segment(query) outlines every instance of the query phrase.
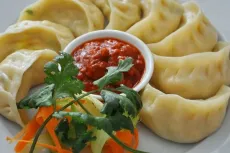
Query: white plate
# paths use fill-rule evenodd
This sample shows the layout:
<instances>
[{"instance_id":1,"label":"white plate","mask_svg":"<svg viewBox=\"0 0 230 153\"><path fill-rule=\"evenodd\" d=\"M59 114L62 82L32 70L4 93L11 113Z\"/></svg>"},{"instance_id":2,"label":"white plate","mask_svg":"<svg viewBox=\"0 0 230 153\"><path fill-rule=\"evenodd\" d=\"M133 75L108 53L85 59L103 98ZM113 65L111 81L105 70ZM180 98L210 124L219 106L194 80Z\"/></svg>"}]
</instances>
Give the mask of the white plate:
<instances>
[{"instance_id":1,"label":"white plate","mask_svg":"<svg viewBox=\"0 0 230 153\"><path fill-rule=\"evenodd\" d=\"M193 144L179 144L170 142L163 139L155 135L142 125L139 125L140 135L140 142L139 149L153 153L230 153L230 110L228 109L226 117L224 122L221 128L215 133L206 139L199 143ZM206 15L220 32L224 37L225 40L230 40L230 21L229 17L230 11L230 0L196 0L204 11ZM11 24L15 22L20 12L23 8L29 4L34 2L36 0L0 0L0 22L1 20L0 28L0 32L2 32ZM13 123L0 116L0 143L1 153L13 153L14 146L9 144L5 141L6 136L13 136L19 131L19 127ZM180 0L185 1L187 0Z\"/></svg>"}]
</instances>

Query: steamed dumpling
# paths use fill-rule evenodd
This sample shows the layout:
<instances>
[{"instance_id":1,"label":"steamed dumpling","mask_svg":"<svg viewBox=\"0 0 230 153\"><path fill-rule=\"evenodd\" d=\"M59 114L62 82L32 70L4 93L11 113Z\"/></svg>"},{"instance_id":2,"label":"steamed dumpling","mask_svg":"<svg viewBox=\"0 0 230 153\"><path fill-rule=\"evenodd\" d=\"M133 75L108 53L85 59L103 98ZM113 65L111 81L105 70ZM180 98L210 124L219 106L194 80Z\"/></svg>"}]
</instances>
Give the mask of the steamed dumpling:
<instances>
[{"instance_id":1,"label":"steamed dumpling","mask_svg":"<svg viewBox=\"0 0 230 153\"><path fill-rule=\"evenodd\" d=\"M0 64L0 98L1 96L0 103L0 114L4 116L10 120L15 122L22 126L27 119L26 118L25 112L19 112L17 108L16 103L26 96L30 88L34 86L38 85L44 82L45 74L43 68L46 63L54 58L58 54L54 51L50 50L39 50L35 51L25 50L20 50L6 57Z\"/></svg>"},{"instance_id":2,"label":"steamed dumpling","mask_svg":"<svg viewBox=\"0 0 230 153\"><path fill-rule=\"evenodd\" d=\"M141 116L141 121L155 133L160 136L164 138L175 142L184 143L191 143L200 141L214 132L220 127L225 116L227 106L230 95L230 88L226 86L222 86L215 96L205 100L191 100L185 99L177 95L171 94L165 94L149 85L147 85L143 91L141 97L143 104L143 108L140 114Z\"/></svg>"},{"instance_id":3,"label":"steamed dumpling","mask_svg":"<svg viewBox=\"0 0 230 153\"><path fill-rule=\"evenodd\" d=\"M133 25L127 32L136 36L142 40L146 43L153 43L158 42L177 29L179 25L182 18L183 12L183 7L177 1L171 0L144 0L143 3L144 14L144 18L140 21Z\"/></svg>"},{"instance_id":4,"label":"steamed dumpling","mask_svg":"<svg viewBox=\"0 0 230 153\"><path fill-rule=\"evenodd\" d=\"M125 31L128 29L135 23L141 19L141 13L140 0L92 0L102 11L103 13L109 21L108 25L107 25L106 29L110 29L117 30Z\"/></svg>"},{"instance_id":5,"label":"steamed dumpling","mask_svg":"<svg viewBox=\"0 0 230 153\"><path fill-rule=\"evenodd\" d=\"M76 37L91 31L103 29L104 27L104 19L103 15L99 9L89 0L40 0L29 6L22 11L20 16L19 21L26 20L48 20L57 23L61 24L71 29L71 30L75 35Z\"/></svg>"},{"instance_id":6,"label":"steamed dumpling","mask_svg":"<svg viewBox=\"0 0 230 153\"><path fill-rule=\"evenodd\" d=\"M217 36L218 38L217 32L203 13L196 3L192 2L188 2L183 4L185 10L180 27L180 28L165 38L161 41L157 43L148 44L148 46L151 50L154 53L158 55L165 56L181 56L188 55L194 53L210 51L213 49L217 41Z\"/></svg>"},{"instance_id":7,"label":"steamed dumpling","mask_svg":"<svg viewBox=\"0 0 230 153\"><path fill-rule=\"evenodd\" d=\"M40 49L51 49L56 51L57 52L62 51L74 38L74 37L69 29L61 25L57 24L47 21L25 21L18 23L9 27L5 32L0 35L0 62L7 56L17 50L24 49L31 49L35 50Z\"/></svg>"},{"instance_id":8,"label":"steamed dumpling","mask_svg":"<svg viewBox=\"0 0 230 153\"><path fill-rule=\"evenodd\" d=\"M226 46L230 46L230 42L219 41L219 43L218 41L213 50L215 52L220 50L226 47Z\"/></svg>"},{"instance_id":9,"label":"steamed dumpling","mask_svg":"<svg viewBox=\"0 0 230 153\"><path fill-rule=\"evenodd\" d=\"M230 85L230 46L224 48L218 52L210 52L198 53L181 57L167 57L154 55L154 59L155 65L154 73L150 82L158 89L168 94L177 94L185 98L196 99L202 99L207 98L214 95L219 89L223 85Z\"/></svg>"}]
</instances>

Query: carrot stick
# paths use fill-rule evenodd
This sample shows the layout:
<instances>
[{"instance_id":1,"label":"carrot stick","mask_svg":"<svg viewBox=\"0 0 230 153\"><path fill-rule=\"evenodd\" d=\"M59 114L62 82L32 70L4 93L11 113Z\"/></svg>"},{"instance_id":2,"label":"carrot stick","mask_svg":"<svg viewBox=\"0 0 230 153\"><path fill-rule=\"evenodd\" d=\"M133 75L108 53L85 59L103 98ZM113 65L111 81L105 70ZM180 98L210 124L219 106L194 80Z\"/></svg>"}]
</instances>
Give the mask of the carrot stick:
<instances>
[{"instance_id":1,"label":"carrot stick","mask_svg":"<svg viewBox=\"0 0 230 153\"><path fill-rule=\"evenodd\" d=\"M124 151L125 150L114 141L115 140L109 139L103 149L103 153L123 153Z\"/></svg>"},{"instance_id":2,"label":"carrot stick","mask_svg":"<svg viewBox=\"0 0 230 153\"><path fill-rule=\"evenodd\" d=\"M139 144L139 136L138 129L135 129L134 132L134 143L133 148L137 149L137 148Z\"/></svg>"},{"instance_id":3,"label":"carrot stick","mask_svg":"<svg viewBox=\"0 0 230 153\"><path fill-rule=\"evenodd\" d=\"M36 119L34 117L26 126L24 130L23 128L22 132L18 132L20 133L14 137L19 137L19 135L23 133L23 131L25 132L24 137L23 135L22 140L31 140L35 135L40 126L36 121ZM22 142L18 142L18 143L15 147L15 149L14 147L15 152L20 152L24 149L27 144L27 143Z\"/></svg>"},{"instance_id":4,"label":"carrot stick","mask_svg":"<svg viewBox=\"0 0 230 153\"><path fill-rule=\"evenodd\" d=\"M15 148L15 152L21 152L25 147L28 143L32 143L31 139L33 139L37 131L42 124L53 112L53 107L41 107L36 115L33 120L31 120L23 130L16 135L13 139L9 138L6 139L9 141L18 141L18 143ZM58 152L59 153L71 153L71 150L67 150L63 149L55 132L55 129L58 124L58 120L54 118L53 118L47 123L46 128L52 139L55 145L55 146L50 145L42 143L38 143L36 144L44 147ZM139 141L139 137L137 128L136 130L135 128L134 135L129 131L125 130L116 132L116 135L122 142L131 147L135 149L137 148ZM124 151L125 150L112 139L109 139L105 145L103 149L104 153L123 153ZM23 140L15 140L18 138L22 135L24 134L25 132L25 134L22 139Z\"/></svg>"},{"instance_id":5,"label":"carrot stick","mask_svg":"<svg viewBox=\"0 0 230 153\"><path fill-rule=\"evenodd\" d=\"M57 147L50 145L42 143L37 142L39 143L37 143L38 146L42 146L42 147L55 151L59 150L57 148ZM19 140L12 138L7 137L7 139L6 137L7 141L12 141L10 142L16 141L28 144L32 144L33 141L23 140ZM66 152L64 153L73 153L71 151L67 150L61 150L65 152L62 153Z\"/></svg>"},{"instance_id":6,"label":"carrot stick","mask_svg":"<svg viewBox=\"0 0 230 153\"><path fill-rule=\"evenodd\" d=\"M53 118L47 123L46 128L52 139L54 143L57 148L57 152L60 153L62 153L62 147L57 136L56 137L55 128L56 128L58 124L58 120ZM36 117L37 122L41 125L48 117L50 115L53 113L53 107L41 107L39 110L39 111Z\"/></svg>"},{"instance_id":7,"label":"carrot stick","mask_svg":"<svg viewBox=\"0 0 230 153\"><path fill-rule=\"evenodd\" d=\"M116 135L121 141L127 145L129 145L131 148L133 140L133 136L130 131L124 130L126 131L118 131L116 134Z\"/></svg>"},{"instance_id":8,"label":"carrot stick","mask_svg":"<svg viewBox=\"0 0 230 153\"><path fill-rule=\"evenodd\" d=\"M19 138L23 137L24 133L25 135L26 129L26 125L22 130L17 133L13 138L16 139L21 139Z\"/></svg>"},{"instance_id":9,"label":"carrot stick","mask_svg":"<svg viewBox=\"0 0 230 153\"><path fill-rule=\"evenodd\" d=\"M14 140L18 141L18 142L15 148L15 152L20 152L24 149L27 144L28 143L32 143L31 139L33 139L37 131L43 123L53 112L53 108L52 106L50 107L40 107L35 117L28 123L26 127L21 130L13 139L9 138L7 138L8 141L12 141ZM45 148L55 149L59 153L71 153L71 151L69 149L68 151L62 148L62 147L57 136L56 137L55 129L58 124L59 121L57 119L53 118L47 123L46 128L46 129L50 135L55 145L56 146L52 146L47 144L42 144L42 145L47 147ZM22 136L22 140L17 140ZM41 145L41 143L37 143L39 144Z\"/></svg>"},{"instance_id":10,"label":"carrot stick","mask_svg":"<svg viewBox=\"0 0 230 153\"><path fill-rule=\"evenodd\" d=\"M116 133L116 137L122 141L124 143L130 147L133 147L131 148L136 149L138 146L139 141L138 130L136 129L135 128L134 135L129 131L125 130L123 131L119 131ZM112 139L109 139L105 145L103 149L103 152L106 153L123 153L124 151L125 150Z\"/></svg>"},{"instance_id":11,"label":"carrot stick","mask_svg":"<svg viewBox=\"0 0 230 153\"><path fill-rule=\"evenodd\" d=\"M72 110L70 108L66 108L64 111L70 112ZM63 107L58 105L57 105L56 108L58 110L59 110Z\"/></svg>"}]
</instances>

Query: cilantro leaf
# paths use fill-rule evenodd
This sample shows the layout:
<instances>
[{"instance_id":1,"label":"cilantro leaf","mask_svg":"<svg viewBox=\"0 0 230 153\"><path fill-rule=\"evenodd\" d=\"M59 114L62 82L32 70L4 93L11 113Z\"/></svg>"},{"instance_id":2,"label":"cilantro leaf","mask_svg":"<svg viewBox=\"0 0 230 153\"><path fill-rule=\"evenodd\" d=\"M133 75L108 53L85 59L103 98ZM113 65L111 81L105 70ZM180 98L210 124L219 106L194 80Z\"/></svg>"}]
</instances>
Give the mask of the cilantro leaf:
<instances>
[{"instance_id":1,"label":"cilantro leaf","mask_svg":"<svg viewBox=\"0 0 230 153\"><path fill-rule=\"evenodd\" d=\"M79 123L87 125L90 125L97 128L99 130L103 130L108 134L112 134L113 131L118 131L124 129L130 130L132 132L134 131L134 127L132 122L131 119L119 113L117 113L113 116L105 117L95 117L91 115L87 114L83 114L78 112L67 112L61 111L53 114L53 118L54 117L61 119L67 116L68 116L72 117L72 121L74 121L74 123L73 125L77 127ZM84 133L84 131L80 132L78 129L78 133Z\"/></svg>"},{"instance_id":2,"label":"cilantro leaf","mask_svg":"<svg viewBox=\"0 0 230 153\"><path fill-rule=\"evenodd\" d=\"M102 93L101 91L101 95L105 103L104 104L101 110L102 115L103 114L107 114L105 115L111 116L117 112L120 108L120 104L119 103L120 99L116 96L112 96L110 93L110 92L103 91ZM122 113L125 111L120 112Z\"/></svg>"},{"instance_id":3,"label":"cilantro leaf","mask_svg":"<svg viewBox=\"0 0 230 153\"><path fill-rule=\"evenodd\" d=\"M74 65L74 61L73 57L69 54L64 52L63 51L60 55L55 57L54 61L59 64L60 64L60 71L62 72L62 76L65 77L70 77L74 76L74 77L78 74L79 70L78 70L77 66Z\"/></svg>"},{"instance_id":4,"label":"cilantro leaf","mask_svg":"<svg viewBox=\"0 0 230 153\"><path fill-rule=\"evenodd\" d=\"M70 123L68 121L66 118L63 118L59 123L55 130L55 132L61 142L66 146L72 148L72 151L75 153L80 153L81 150L86 147L87 143L88 142L96 140L96 137L93 136L93 131L87 130L87 126L85 124L79 123L75 120L72 119Z\"/></svg>"},{"instance_id":5,"label":"cilantro leaf","mask_svg":"<svg viewBox=\"0 0 230 153\"><path fill-rule=\"evenodd\" d=\"M104 76L98 80L94 81L94 85L96 85L101 89L107 85L109 84L113 84L118 82L122 80L122 73L125 72L129 71L132 66L133 66L132 61L133 63L133 59L129 57L124 60L120 60L118 66L116 67L107 67L108 71L105 76Z\"/></svg>"},{"instance_id":6,"label":"cilantro leaf","mask_svg":"<svg viewBox=\"0 0 230 153\"><path fill-rule=\"evenodd\" d=\"M47 77L45 78L45 82L48 84L54 84L58 82L61 78L62 77L58 74L60 73L59 70L58 64L55 62L52 61L48 62L46 65L45 63L44 70L45 74L46 72Z\"/></svg>"},{"instance_id":7,"label":"cilantro leaf","mask_svg":"<svg viewBox=\"0 0 230 153\"><path fill-rule=\"evenodd\" d=\"M61 112L56 112L53 114L53 118L54 117L61 119L67 116L69 116L73 117L74 120L77 120L77 122L87 124L85 125L89 125L99 128L97 129L102 129L106 132L108 133L112 133L113 131L112 125L109 120L109 119L102 117L95 117L91 115L87 114L85 114L78 112L69 112L59 111Z\"/></svg>"},{"instance_id":8,"label":"cilantro leaf","mask_svg":"<svg viewBox=\"0 0 230 153\"><path fill-rule=\"evenodd\" d=\"M63 118L59 123L55 130L55 132L59 139L62 143L68 146L69 144L68 134L69 128L69 124L67 119L65 118Z\"/></svg>"},{"instance_id":9,"label":"cilantro leaf","mask_svg":"<svg viewBox=\"0 0 230 153\"><path fill-rule=\"evenodd\" d=\"M65 83L64 84L60 84L55 93L56 96L55 96L57 99L62 98L69 97L73 97L75 93L76 95L78 92L78 94L82 92L82 90L84 87L83 83L79 80L75 79L72 80L65 80Z\"/></svg>"},{"instance_id":10,"label":"cilantro leaf","mask_svg":"<svg viewBox=\"0 0 230 153\"><path fill-rule=\"evenodd\" d=\"M101 112L102 113L110 116L111 115L115 112L119 112L118 111L123 114L126 113L130 116L134 117L137 116L137 111L136 107L130 99L126 98L126 97L115 93L110 91L104 90L102 90L101 93L102 99L104 100L105 104L104 104L102 109Z\"/></svg>"},{"instance_id":11,"label":"cilantro leaf","mask_svg":"<svg viewBox=\"0 0 230 153\"><path fill-rule=\"evenodd\" d=\"M77 122L79 121L73 117L73 119L71 121L70 125L72 128L73 129L72 132L69 132L69 136L72 137L74 136L74 147L73 145L72 149L74 153L78 153L87 146L87 143L91 141L95 141L97 137L93 136L93 132L92 130L88 130L87 124L86 126L84 123Z\"/></svg>"},{"instance_id":12,"label":"cilantro leaf","mask_svg":"<svg viewBox=\"0 0 230 153\"><path fill-rule=\"evenodd\" d=\"M74 77L78 74L78 69L74 64L74 60L70 54L63 52L59 55L60 56L55 57L54 61L49 62L45 65L44 70L47 76L46 78L46 82L47 84L51 84L53 83L56 85L62 84L65 79L68 79Z\"/></svg>"},{"instance_id":13,"label":"cilantro leaf","mask_svg":"<svg viewBox=\"0 0 230 153\"><path fill-rule=\"evenodd\" d=\"M50 62L45 65L44 70L47 76L45 80L46 83L49 84L54 84L55 86L55 90L54 97L55 99L69 97L73 97L74 94L81 94L84 87L83 83L81 81L77 80L76 76L78 73L78 69L74 64L74 60L71 55L63 52L58 56L54 59L55 60Z\"/></svg>"},{"instance_id":14,"label":"cilantro leaf","mask_svg":"<svg viewBox=\"0 0 230 153\"><path fill-rule=\"evenodd\" d=\"M82 123L80 124L90 125L100 130L104 130L107 134L112 134L113 131L118 131L122 129L125 129L133 131L134 129L132 122L129 118L119 113L117 113L113 116L105 117L95 117L91 115L78 112L67 112L61 111L53 114L53 118L54 117L61 119L67 116L70 116L75 123L74 125L76 125L76 123ZM118 124L119 123L121 124Z\"/></svg>"},{"instance_id":15,"label":"cilantro leaf","mask_svg":"<svg viewBox=\"0 0 230 153\"><path fill-rule=\"evenodd\" d=\"M35 108L37 109L38 107L45 106L51 106L53 103L53 95L52 95L54 88L54 84L49 84L51 85L48 85L44 87L39 90L38 90L32 94L28 96L23 99L18 103L17 104L18 109L26 109Z\"/></svg>"},{"instance_id":16,"label":"cilantro leaf","mask_svg":"<svg viewBox=\"0 0 230 153\"><path fill-rule=\"evenodd\" d=\"M24 11L30 15L34 15L34 14L33 10L29 9L26 9L28 10Z\"/></svg>"},{"instance_id":17,"label":"cilantro leaf","mask_svg":"<svg viewBox=\"0 0 230 153\"><path fill-rule=\"evenodd\" d=\"M120 85L122 86L118 88L115 90L122 92L120 93L124 93L129 100L135 105L138 112L142 109L143 106L140 95L135 91L134 90L123 85Z\"/></svg>"},{"instance_id":18,"label":"cilantro leaf","mask_svg":"<svg viewBox=\"0 0 230 153\"><path fill-rule=\"evenodd\" d=\"M111 124L112 124L113 130L114 131L119 131L123 129L130 130L133 134L134 130L134 126L132 120L128 117L125 116L118 112L112 116L107 117Z\"/></svg>"}]
</instances>

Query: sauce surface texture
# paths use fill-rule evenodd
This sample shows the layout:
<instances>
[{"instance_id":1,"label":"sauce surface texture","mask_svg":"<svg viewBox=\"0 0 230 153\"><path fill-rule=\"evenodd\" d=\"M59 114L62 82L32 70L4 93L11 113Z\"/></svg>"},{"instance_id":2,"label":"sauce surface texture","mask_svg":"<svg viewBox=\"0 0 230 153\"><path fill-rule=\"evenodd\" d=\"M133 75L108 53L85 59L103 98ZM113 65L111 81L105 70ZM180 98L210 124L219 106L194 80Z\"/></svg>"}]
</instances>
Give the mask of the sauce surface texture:
<instances>
[{"instance_id":1,"label":"sauce surface texture","mask_svg":"<svg viewBox=\"0 0 230 153\"><path fill-rule=\"evenodd\" d=\"M112 38L105 38L101 39L92 40L81 45L74 50L72 54L75 60L76 64L80 71L77 78L83 82L85 86L85 91L92 91L98 88L92 83L105 75L107 71L107 67L114 66L118 66L119 60L123 60L128 57L132 57L134 66L130 70L129 72L124 73L122 81L115 85L111 85L111 87L118 87L121 83L131 88L133 87L140 81L145 70L145 63L144 59L142 55L138 49L132 45L122 41Z\"/></svg>"}]
</instances>

